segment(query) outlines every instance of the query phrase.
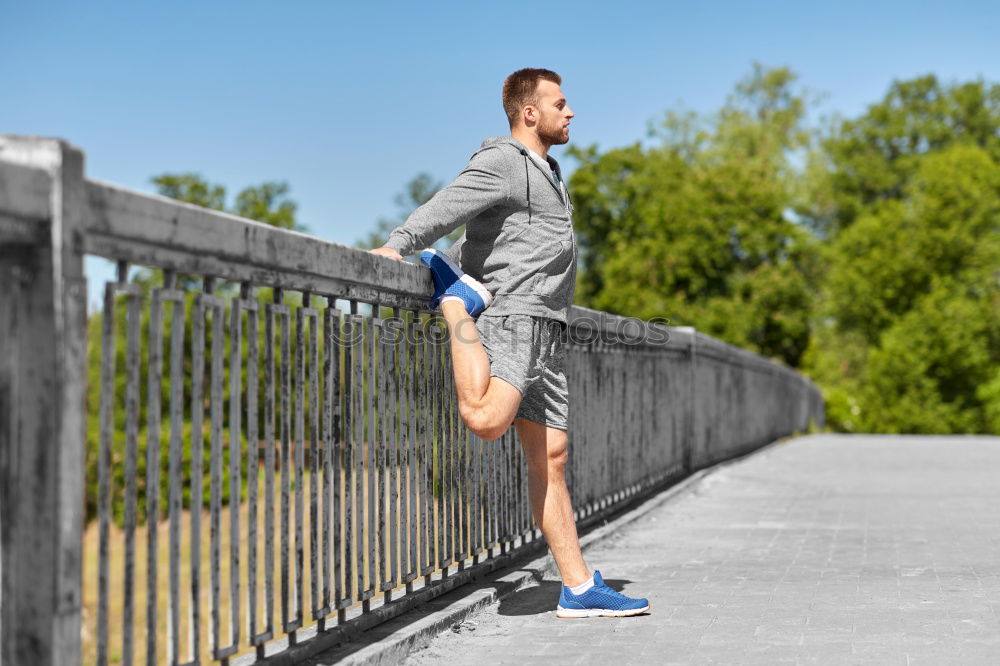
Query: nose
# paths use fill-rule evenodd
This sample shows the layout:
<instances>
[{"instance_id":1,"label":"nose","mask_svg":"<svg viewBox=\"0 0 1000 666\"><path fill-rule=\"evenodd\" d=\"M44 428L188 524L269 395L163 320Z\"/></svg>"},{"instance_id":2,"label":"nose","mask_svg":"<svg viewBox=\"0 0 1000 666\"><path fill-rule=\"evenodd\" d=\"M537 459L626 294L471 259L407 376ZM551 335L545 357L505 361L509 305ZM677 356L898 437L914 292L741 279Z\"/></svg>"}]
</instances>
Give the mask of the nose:
<instances>
[{"instance_id":1,"label":"nose","mask_svg":"<svg viewBox=\"0 0 1000 666\"><path fill-rule=\"evenodd\" d=\"M567 119L572 119L575 115L571 108L567 105L565 109Z\"/></svg>"}]
</instances>

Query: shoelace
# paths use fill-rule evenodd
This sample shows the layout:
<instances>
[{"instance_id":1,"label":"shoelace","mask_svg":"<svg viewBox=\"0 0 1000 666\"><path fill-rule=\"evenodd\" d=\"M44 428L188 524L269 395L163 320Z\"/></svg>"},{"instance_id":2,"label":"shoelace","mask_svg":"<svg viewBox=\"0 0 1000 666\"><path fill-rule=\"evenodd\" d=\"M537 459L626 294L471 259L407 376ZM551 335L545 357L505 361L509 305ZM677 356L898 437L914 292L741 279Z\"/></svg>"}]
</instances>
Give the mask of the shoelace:
<instances>
[{"instance_id":1,"label":"shoelace","mask_svg":"<svg viewBox=\"0 0 1000 666\"><path fill-rule=\"evenodd\" d=\"M591 590L602 593L609 594L613 596L618 596L623 597L626 596L622 594L609 587L606 583L598 584L595 583Z\"/></svg>"}]
</instances>

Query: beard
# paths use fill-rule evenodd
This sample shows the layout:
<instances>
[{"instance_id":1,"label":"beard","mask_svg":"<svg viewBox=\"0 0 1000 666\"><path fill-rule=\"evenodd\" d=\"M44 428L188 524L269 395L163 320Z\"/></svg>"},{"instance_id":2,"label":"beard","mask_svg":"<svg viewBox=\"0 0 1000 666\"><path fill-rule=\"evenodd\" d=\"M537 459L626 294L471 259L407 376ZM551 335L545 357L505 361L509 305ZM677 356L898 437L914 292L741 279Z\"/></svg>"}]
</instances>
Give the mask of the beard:
<instances>
[{"instance_id":1,"label":"beard","mask_svg":"<svg viewBox=\"0 0 1000 666\"><path fill-rule=\"evenodd\" d=\"M563 145L569 141L568 132L564 130L562 121L556 121L551 124L544 122L540 123L537 131L539 139L544 143L548 145Z\"/></svg>"}]
</instances>

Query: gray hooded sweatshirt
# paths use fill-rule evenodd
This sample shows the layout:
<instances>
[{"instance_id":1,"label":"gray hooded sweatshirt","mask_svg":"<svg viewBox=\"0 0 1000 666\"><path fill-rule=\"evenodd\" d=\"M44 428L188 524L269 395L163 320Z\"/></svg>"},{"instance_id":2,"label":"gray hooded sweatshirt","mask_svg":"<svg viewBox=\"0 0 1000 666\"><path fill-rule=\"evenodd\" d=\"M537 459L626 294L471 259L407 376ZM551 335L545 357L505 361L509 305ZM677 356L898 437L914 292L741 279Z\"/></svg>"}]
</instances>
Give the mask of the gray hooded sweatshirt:
<instances>
[{"instance_id":1,"label":"gray hooded sweatshirt","mask_svg":"<svg viewBox=\"0 0 1000 666\"><path fill-rule=\"evenodd\" d=\"M528 151L524 144L510 136L487 138L456 179L410 215L404 224L391 232L386 245L405 255L421 250L462 224L466 225L465 234L446 252L469 275L481 282L494 297L494 303L483 312L483 316L525 314L565 321L575 288L577 253L572 223L572 205L565 190ZM552 171L562 180L558 163L551 157L546 157Z\"/></svg>"}]
</instances>

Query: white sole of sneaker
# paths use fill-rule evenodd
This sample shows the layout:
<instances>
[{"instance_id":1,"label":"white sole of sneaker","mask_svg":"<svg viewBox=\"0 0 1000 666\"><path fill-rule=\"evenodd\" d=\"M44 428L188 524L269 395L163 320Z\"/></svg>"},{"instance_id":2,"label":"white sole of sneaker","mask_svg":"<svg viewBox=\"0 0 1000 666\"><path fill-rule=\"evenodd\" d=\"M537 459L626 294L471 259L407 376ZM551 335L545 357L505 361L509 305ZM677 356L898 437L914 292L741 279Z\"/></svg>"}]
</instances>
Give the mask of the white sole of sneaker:
<instances>
[{"instance_id":1,"label":"white sole of sneaker","mask_svg":"<svg viewBox=\"0 0 1000 666\"><path fill-rule=\"evenodd\" d=\"M467 285L476 291L476 292L484 302L484 309L490 305L493 299L492 295L489 292L482 284L470 276L463 274L461 280Z\"/></svg>"},{"instance_id":2,"label":"white sole of sneaker","mask_svg":"<svg viewBox=\"0 0 1000 666\"><path fill-rule=\"evenodd\" d=\"M556 616L560 618L610 617L622 617L640 614L648 611L651 606L648 605L642 608L623 610L597 609L568 609L557 606Z\"/></svg>"},{"instance_id":3,"label":"white sole of sneaker","mask_svg":"<svg viewBox=\"0 0 1000 666\"><path fill-rule=\"evenodd\" d=\"M482 284L462 271L460 267L451 260L448 255L434 248L428 250L440 259L456 274L461 276L460 280L475 291L484 302L484 308L489 306L494 298Z\"/></svg>"}]
</instances>

